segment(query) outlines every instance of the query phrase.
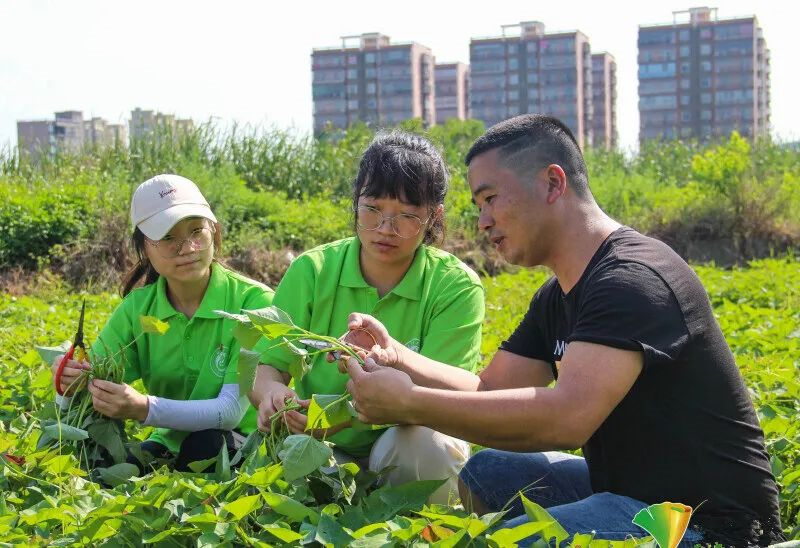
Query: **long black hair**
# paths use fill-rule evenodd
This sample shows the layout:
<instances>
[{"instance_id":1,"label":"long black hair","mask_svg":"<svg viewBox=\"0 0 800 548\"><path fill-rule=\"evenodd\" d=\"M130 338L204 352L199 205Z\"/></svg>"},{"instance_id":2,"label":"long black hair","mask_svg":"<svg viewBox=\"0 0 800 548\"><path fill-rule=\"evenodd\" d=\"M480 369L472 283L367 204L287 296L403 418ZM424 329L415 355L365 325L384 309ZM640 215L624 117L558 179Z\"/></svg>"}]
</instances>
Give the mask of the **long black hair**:
<instances>
[{"instance_id":1,"label":"long black hair","mask_svg":"<svg viewBox=\"0 0 800 548\"><path fill-rule=\"evenodd\" d=\"M361 159L358 173L353 184L353 210L357 209L359 197L364 196L374 198L388 198L401 200L416 206L427 206L431 215L439 205L443 205L448 187L448 171L441 153L428 139L418 135L396 130L396 131L378 133L365 151ZM431 219L427 225L423 242L427 244L439 243L444 239L445 227L444 214Z\"/></svg>"}]
</instances>

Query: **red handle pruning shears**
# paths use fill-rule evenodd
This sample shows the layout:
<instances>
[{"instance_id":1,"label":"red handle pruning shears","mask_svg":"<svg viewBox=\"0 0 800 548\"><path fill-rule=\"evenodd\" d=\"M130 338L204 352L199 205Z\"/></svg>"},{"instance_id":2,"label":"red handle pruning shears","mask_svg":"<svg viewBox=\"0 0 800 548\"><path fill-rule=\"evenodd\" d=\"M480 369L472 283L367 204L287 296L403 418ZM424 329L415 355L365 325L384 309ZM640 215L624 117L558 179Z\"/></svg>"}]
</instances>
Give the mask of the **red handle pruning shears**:
<instances>
[{"instance_id":1,"label":"red handle pruning shears","mask_svg":"<svg viewBox=\"0 0 800 548\"><path fill-rule=\"evenodd\" d=\"M83 331L85 308L85 298L81 310L78 328L74 339L68 351L62 358L58 365L54 379L55 384L55 388L58 394L63 396L65 394L61 389L61 379L65 365L75 356L76 350L79 350L78 360L85 360L88 356L84 342L84 335Z\"/></svg>"}]
</instances>

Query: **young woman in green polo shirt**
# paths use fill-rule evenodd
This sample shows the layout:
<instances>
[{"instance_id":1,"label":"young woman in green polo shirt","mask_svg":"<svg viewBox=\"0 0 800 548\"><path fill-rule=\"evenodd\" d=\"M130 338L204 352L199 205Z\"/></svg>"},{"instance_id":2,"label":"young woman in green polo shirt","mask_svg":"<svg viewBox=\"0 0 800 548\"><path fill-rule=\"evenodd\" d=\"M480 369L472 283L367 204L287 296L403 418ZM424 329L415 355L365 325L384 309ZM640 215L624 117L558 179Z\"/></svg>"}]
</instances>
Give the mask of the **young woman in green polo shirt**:
<instances>
[{"instance_id":1,"label":"young woman in green polo shirt","mask_svg":"<svg viewBox=\"0 0 800 548\"><path fill-rule=\"evenodd\" d=\"M244 431L255 429L255 411L243 419L248 401L239 393L236 368L240 349L232 334L233 323L213 313L215 309L231 310L254 309L270 306L273 291L224 267L213 258L221 243L220 227L205 199L192 181L176 175L159 175L141 184L133 194L131 216L134 227L133 242L139 261L123 282L123 301L115 310L92 347L95 357L125 348L126 369L124 383L118 384L96 379L88 386L96 411L113 418L136 420L155 429L153 435L140 448L156 457L175 455L175 469L188 470L188 463L217 456L224 439L230 449L234 445L231 431L237 426ZM142 315L154 316L170 325L165 335L141 334L139 319ZM63 391L91 364L69 361L60 380ZM140 378L148 395L140 393L128 384ZM131 462L144 468L144 464L131 457ZM142 287L133 289L141 281Z\"/></svg>"},{"instance_id":2,"label":"young woman in green polo shirt","mask_svg":"<svg viewBox=\"0 0 800 548\"><path fill-rule=\"evenodd\" d=\"M425 138L403 132L379 133L363 155L353 189L356 236L317 247L299 256L291 265L277 289L273 304L289 313L296 324L320 334L339 336L347 331L348 316L353 312L366 312L381 318L393 335L413 350L472 371L478 362L485 296L478 276L454 256L430 245L444 238L444 203L448 180L446 166L438 150ZM468 444L426 428L403 426L381 431L358 431L349 427L325 433L327 439L335 443L337 448L377 471L390 466L395 467L387 479L394 484L419 479L452 479L433 499L445 503L456 486L455 477L469 454ZM284 406L285 398L296 398L305 407L312 394L343 394L348 377L321 356L314 362L310 371L293 390L287 386L289 365L298 357L281 347L267 349L268 343L263 342L262 363L250 399L259 411L259 428L267 429L269 416ZM306 416L294 410L285 415L290 431L303 432L307 424Z\"/></svg>"}]
</instances>

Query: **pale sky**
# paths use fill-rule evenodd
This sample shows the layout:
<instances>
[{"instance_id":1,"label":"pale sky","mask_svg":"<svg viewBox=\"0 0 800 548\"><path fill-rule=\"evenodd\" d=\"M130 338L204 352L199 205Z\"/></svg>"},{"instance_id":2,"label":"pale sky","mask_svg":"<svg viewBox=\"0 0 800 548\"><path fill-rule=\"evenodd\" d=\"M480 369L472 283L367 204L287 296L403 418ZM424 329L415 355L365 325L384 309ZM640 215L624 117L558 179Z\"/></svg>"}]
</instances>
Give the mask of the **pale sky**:
<instances>
[{"instance_id":1,"label":"pale sky","mask_svg":"<svg viewBox=\"0 0 800 548\"><path fill-rule=\"evenodd\" d=\"M593 51L609 51L618 63L618 124L622 147L634 147L638 137L636 40L638 25L672 21L672 12L703 4L677 0L623 2L590 0L449 2L430 0L374 1L202 1L138 0L134 1L0 0L0 148L16 145L16 120L51 119L56 110L83 110L85 118L96 115L117 123L128 119L134 107L157 110L201 122L213 118L223 125L235 122L311 131L312 117L310 56L312 48L340 45L339 36L381 31L397 42L417 41L431 48L438 62L469 61L469 38L501 35L501 25L530 20L544 21L547 31L579 29L589 36ZM721 0L706 5L718 8L719 18L757 15L772 55L772 134L784 140L800 140L800 106L797 102L800 1Z\"/></svg>"}]
</instances>

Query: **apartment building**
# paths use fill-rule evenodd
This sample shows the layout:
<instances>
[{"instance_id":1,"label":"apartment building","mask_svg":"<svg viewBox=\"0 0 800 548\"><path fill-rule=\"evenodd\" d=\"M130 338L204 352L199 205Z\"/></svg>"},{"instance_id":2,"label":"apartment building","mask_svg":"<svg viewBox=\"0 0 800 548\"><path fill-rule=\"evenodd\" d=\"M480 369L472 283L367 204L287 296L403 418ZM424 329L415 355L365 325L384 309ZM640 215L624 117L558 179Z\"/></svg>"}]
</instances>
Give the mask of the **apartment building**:
<instances>
[{"instance_id":1,"label":"apartment building","mask_svg":"<svg viewBox=\"0 0 800 548\"><path fill-rule=\"evenodd\" d=\"M693 138L701 140L726 136L735 130L748 137L768 135L770 125L770 54L761 28L755 16L718 19L716 8L699 7L673 13L673 21L669 23L640 26L638 37L640 141L656 138Z\"/></svg>"},{"instance_id":2,"label":"apartment building","mask_svg":"<svg viewBox=\"0 0 800 548\"><path fill-rule=\"evenodd\" d=\"M460 62L453 63L437 63L434 70L436 123L441 124L450 119L464 120L469 118L469 97L468 93L469 75L469 66Z\"/></svg>"},{"instance_id":3,"label":"apartment building","mask_svg":"<svg viewBox=\"0 0 800 548\"><path fill-rule=\"evenodd\" d=\"M129 122L130 140L134 141L160 135L162 132L170 134L175 138L182 133L193 131L194 123L192 119L179 119L173 114L166 114L151 110L144 110L137 107L131 111L131 117Z\"/></svg>"},{"instance_id":4,"label":"apartment building","mask_svg":"<svg viewBox=\"0 0 800 548\"><path fill-rule=\"evenodd\" d=\"M84 121L84 136L83 140L86 145L101 147L127 146L127 127L123 124L112 124L102 118L94 117L89 120Z\"/></svg>"},{"instance_id":5,"label":"apartment building","mask_svg":"<svg viewBox=\"0 0 800 548\"><path fill-rule=\"evenodd\" d=\"M582 147L592 144L592 65L589 39L580 31L546 33L544 24L535 20L502 27L502 35L488 38L473 38L470 43L470 115L490 126L502 120L524 113L542 113L558 117L569 127Z\"/></svg>"},{"instance_id":6,"label":"apartment building","mask_svg":"<svg viewBox=\"0 0 800 548\"><path fill-rule=\"evenodd\" d=\"M55 120L23 121L17 121L18 146L21 152L37 161L42 155L51 155L61 152L77 153L84 147L84 123L82 111L64 111L55 113Z\"/></svg>"},{"instance_id":7,"label":"apartment building","mask_svg":"<svg viewBox=\"0 0 800 548\"><path fill-rule=\"evenodd\" d=\"M618 134L616 116L616 63L614 57L606 52L592 53L592 124L593 146L609 149L617 148Z\"/></svg>"},{"instance_id":8,"label":"apartment building","mask_svg":"<svg viewBox=\"0 0 800 548\"><path fill-rule=\"evenodd\" d=\"M344 129L360 121L375 127L396 124L406 119L419 118L426 127L435 123L434 57L430 49L418 43L392 43L388 36L378 33L369 33L356 36L343 36L341 47L314 49L311 56L314 131L318 134L327 129Z\"/></svg>"}]
</instances>

